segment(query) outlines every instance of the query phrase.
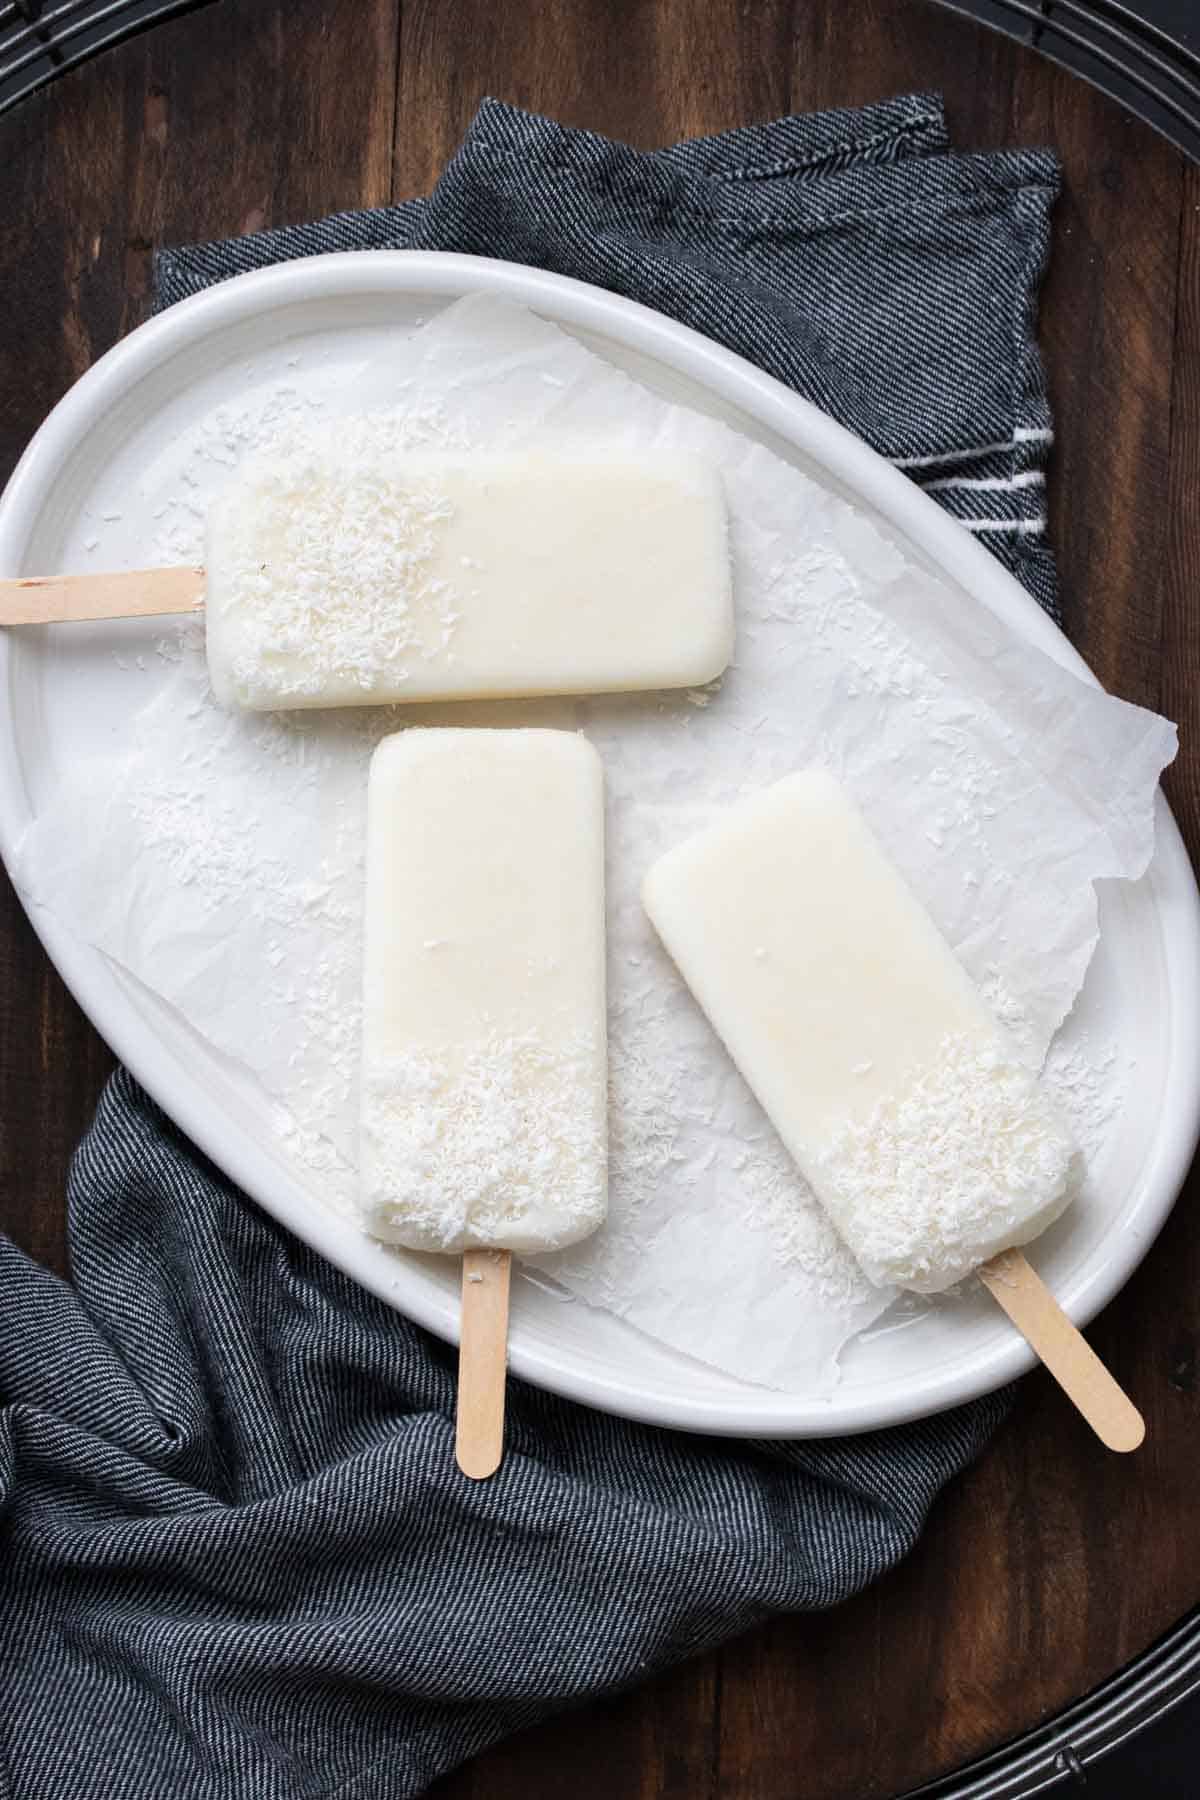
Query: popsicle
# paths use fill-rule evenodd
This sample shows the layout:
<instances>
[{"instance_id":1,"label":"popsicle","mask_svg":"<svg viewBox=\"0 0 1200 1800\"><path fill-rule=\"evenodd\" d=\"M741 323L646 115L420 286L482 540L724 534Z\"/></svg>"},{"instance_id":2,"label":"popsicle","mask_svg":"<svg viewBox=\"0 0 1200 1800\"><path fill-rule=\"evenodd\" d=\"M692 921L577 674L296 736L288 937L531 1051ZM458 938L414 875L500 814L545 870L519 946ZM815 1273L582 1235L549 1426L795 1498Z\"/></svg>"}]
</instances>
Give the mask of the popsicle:
<instances>
[{"instance_id":1,"label":"popsicle","mask_svg":"<svg viewBox=\"0 0 1200 1800\"><path fill-rule=\"evenodd\" d=\"M1058 1218L1072 1198L1081 1171L1071 1133L1049 1095L1018 1059L975 987L838 783L821 771L796 774L738 804L714 825L667 853L650 870L643 889L647 912L685 979L834 1223L872 1282L936 1294L978 1269L1003 1305L1026 1314L1036 1275L1016 1252ZM1025 1333L1076 1399L1112 1403L1101 1423L1122 1449L1141 1437L1141 1421L1043 1287L1048 1352L1036 1341L1037 1321Z\"/></svg>"},{"instance_id":2,"label":"popsicle","mask_svg":"<svg viewBox=\"0 0 1200 1800\"><path fill-rule=\"evenodd\" d=\"M719 676L732 654L733 616L723 492L715 470L690 456L543 450L501 455L353 452L334 434L327 446L249 458L208 509L206 571L172 569L0 582L0 625L205 608L207 655L214 694L229 707L264 710L697 686Z\"/></svg>"},{"instance_id":3,"label":"popsicle","mask_svg":"<svg viewBox=\"0 0 1200 1800\"><path fill-rule=\"evenodd\" d=\"M417 1250L463 1254L463 1319L459 1399L459 1461L470 1475L492 1473L502 1445L505 1300L511 1253L556 1250L594 1231L606 1215L607 1189L603 782L599 757L581 735L561 730L413 728L383 740L371 761L368 802L360 1163L361 1207L373 1235Z\"/></svg>"}]
</instances>

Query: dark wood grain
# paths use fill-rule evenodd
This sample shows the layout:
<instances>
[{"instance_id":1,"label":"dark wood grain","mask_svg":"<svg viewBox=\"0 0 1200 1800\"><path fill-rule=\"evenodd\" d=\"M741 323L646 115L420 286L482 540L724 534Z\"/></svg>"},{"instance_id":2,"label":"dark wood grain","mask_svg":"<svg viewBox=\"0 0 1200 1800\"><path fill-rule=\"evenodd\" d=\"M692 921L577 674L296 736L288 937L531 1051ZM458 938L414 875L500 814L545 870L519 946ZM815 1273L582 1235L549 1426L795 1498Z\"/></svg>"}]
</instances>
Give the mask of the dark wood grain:
<instances>
[{"instance_id":1,"label":"dark wood grain","mask_svg":"<svg viewBox=\"0 0 1200 1800\"><path fill-rule=\"evenodd\" d=\"M85 66L0 122L0 475L71 380L148 310L150 257L157 243L240 231L426 190L488 92L648 146L794 109L874 100L907 88L942 88L958 145L1055 144L1066 170L1041 327L1059 432L1051 481L1051 517L1071 633L1111 689L1177 716L1185 735L1168 790L1193 853L1200 847L1200 172L1090 89L1003 39L914 0L566 0L502 8L490 0L225 0ZM1136 1459L1105 1458L1043 1378L1025 1382L1018 1411L982 1462L938 1502L918 1552L866 1595L826 1617L776 1620L715 1655L512 1741L437 1784L443 1800L537 1800L569 1789L579 1800L882 1800L1017 1733L1104 1678L1200 1599L1200 1535L1193 1529L1200 1265L1193 1182L1147 1262L1094 1328L1095 1341L1147 1412L1151 1436ZM11 893L0 893L0 1160L4 1222L39 1258L62 1266L65 1168L108 1065L107 1053L50 968Z\"/></svg>"},{"instance_id":2,"label":"dark wood grain","mask_svg":"<svg viewBox=\"0 0 1200 1800\"><path fill-rule=\"evenodd\" d=\"M1167 792L1190 847L1200 846L1200 757L1189 753L1189 746L1200 742L1200 167L1187 165L1182 177L1169 442L1165 480L1161 487L1165 541L1161 565L1156 571L1161 611L1160 704L1179 723L1184 750L1169 776Z\"/></svg>"},{"instance_id":3,"label":"dark wood grain","mask_svg":"<svg viewBox=\"0 0 1200 1800\"><path fill-rule=\"evenodd\" d=\"M1072 174L1058 207L1055 255L1045 291L1043 339L1059 436L1051 491L1052 531L1062 559L1064 608L1070 633L1105 684L1142 703L1158 704L1162 666L1160 573L1168 526L1167 492L1177 268L1182 194L1182 158L1095 93L1061 72L1021 98L1020 129L1055 142Z\"/></svg>"}]
</instances>

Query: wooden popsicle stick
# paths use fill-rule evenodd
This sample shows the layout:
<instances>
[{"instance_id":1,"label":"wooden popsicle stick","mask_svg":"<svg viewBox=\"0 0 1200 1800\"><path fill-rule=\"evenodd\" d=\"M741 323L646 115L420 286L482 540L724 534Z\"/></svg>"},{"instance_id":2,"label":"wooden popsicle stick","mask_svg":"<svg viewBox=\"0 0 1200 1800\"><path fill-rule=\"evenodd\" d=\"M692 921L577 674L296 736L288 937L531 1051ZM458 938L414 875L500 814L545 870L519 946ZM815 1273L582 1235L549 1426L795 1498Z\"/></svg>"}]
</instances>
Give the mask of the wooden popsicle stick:
<instances>
[{"instance_id":1,"label":"wooden popsicle stick","mask_svg":"<svg viewBox=\"0 0 1200 1800\"><path fill-rule=\"evenodd\" d=\"M6 579L0 580L0 627L193 612L203 604L204 570L197 567L168 567L134 571Z\"/></svg>"},{"instance_id":2,"label":"wooden popsicle stick","mask_svg":"<svg viewBox=\"0 0 1200 1800\"><path fill-rule=\"evenodd\" d=\"M979 1269L980 1279L1099 1438L1109 1449L1124 1453L1136 1450L1146 1436L1143 1418L1020 1251L1015 1249L1000 1253Z\"/></svg>"},{"instance_id":3,"label":"wooden popsicle stick","mask_svg":"<svg viewBox=\"0 0 1200 1800\"><path fill-rule=\"evenodd\" d=\"M486 1479L498 1469L503 1454L508 1318L511 1265L511 1253L505 1250L468 1250L463 1255L459 1374L456 1440L456 1459L462 1472L472 1479Z\"/></svg>"}]
</instances>

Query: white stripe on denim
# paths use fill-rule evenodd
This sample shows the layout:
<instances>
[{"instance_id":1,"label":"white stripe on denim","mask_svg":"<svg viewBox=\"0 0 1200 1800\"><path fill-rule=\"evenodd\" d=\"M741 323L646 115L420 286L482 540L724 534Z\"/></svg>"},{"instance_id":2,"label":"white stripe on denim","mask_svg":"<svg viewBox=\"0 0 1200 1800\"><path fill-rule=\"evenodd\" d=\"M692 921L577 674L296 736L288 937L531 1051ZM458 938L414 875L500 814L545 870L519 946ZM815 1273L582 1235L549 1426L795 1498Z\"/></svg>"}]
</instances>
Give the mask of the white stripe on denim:
<instances>
[{"instance_id":1,"label":"white stripe on denim","mask_svg":"<svg viewBox=\"0 0 1200 1800\"><path fill-rule=\"evenodd\" d=\"M1052 428L1017 428L1011 439L991 441L954 450L924 455L908 456L889 459L897 468L917 468L958 461L968 461L984 456L1013 450L1018 444L1026 442L1050 442L1054 439Z\"/></svg>"},{"instance_id":2,"label":"white stripe on denim","mask_svg":"<svg viewBox=\"0 0 1200 1800\"><path fill-rule=\"evenodd\" d=\"M924 484L924 492L954 488L992 490L1013 490L1041 484L1046 478L1041 470L1029 470L1010 477L977 477L955 476L942 477Z\"/></svg>"},{"instance_id":3,"label":"white stripe on denim","mask_svg":"<svg viewBox=\"0 0 1200 1800\"><path fill-rule=\"evenodd\" d=\"M1041 518L1025 519L984 518L980 519L963 519L959 521L968 530L974 532L1014 532L1022 534L1037 534L1043 530L1045 521Z\"/></svg>"}]
</instances>

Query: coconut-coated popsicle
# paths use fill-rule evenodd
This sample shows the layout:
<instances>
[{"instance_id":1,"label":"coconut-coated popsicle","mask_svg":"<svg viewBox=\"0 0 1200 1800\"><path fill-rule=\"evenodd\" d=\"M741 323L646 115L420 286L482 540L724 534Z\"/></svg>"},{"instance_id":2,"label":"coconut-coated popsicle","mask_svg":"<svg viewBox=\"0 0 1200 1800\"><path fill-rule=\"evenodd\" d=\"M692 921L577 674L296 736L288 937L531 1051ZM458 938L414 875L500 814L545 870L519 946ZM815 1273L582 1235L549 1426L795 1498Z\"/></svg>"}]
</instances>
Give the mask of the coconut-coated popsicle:
<instances>
[{"instance_id":1,"label":"coconut-coated popsicle","mask_svg":"<svg viewBox=\"0 0 1200 1800\"><path fill-rule=\"evenodd\" d=\"M334 435L328 446L250 457L210 507L207 524L205 608L208 664L214 693L225 705L260 710L695 686L719 676L732 654L733 620L724 494L715 470L691 456L535 451L500 454L352 451Z\"/></svg>"},{"instance_id":2,"label":"coconut-coated popsicle","mask_svg":"<svg viewBox=\"0 0 1200 1800\"><path fill-rule=\"evenodd\" d=\"M715 825L666 854L648 873L644 903L669 952L846 1242L872 1282L932 1293L947 1288L1002 1250L1030 1242L1069 1204L1076 1176L1075 1146L1054 1102L1016 1056L959 962L836 780L820 771L793 775L734 807Z\"/></svg>"},{"instance_id":3,"label":"coconut-coated popsicle","mask_svg":"<svg viewBox=\"0 0 1200 1800\"><path fill-rule=\"evenodd\" d=\"M362 1208L372 1234L414 1249L441 1252L488 1248L533 1252L556 1250L590 1233L603 1221L606 1205L606 1066L603 787L600 758L579 733L536 729L413 728L383 740L371 761L368 798L360 1170Z\"/></svg>"},{"instance_id":4,"label":"coconut-coated popsicle","mask_svg":"<svg viewBox=\"0 0 1200 1800\"><path fill-rule=\"evenodd\" d=\"M719 822L661 858L644 881L644 902L668 950L847 1244L873 1282L932 1294L974 1271L1106 1446L1121 1453L1136 1449L1146 1434L1142 1417L1019 1249L1048 1227L1070 1203L1081 1169L1069 1130L1049 1096L1018 1059L956 958L840 786L826 773L791 776L734 807Z\"/></svg>"},{"instance_id":5,"label":"coconut-coated popsicle","mask_svg":"<svg viewBox=\"0 0 1200 1800\"><path fill-rule=\"evenodd\" d=\"M507 1323L511 1251L552 1251L591 1233L605 1218L607 1187L603 781L599 757L580 735L561 730L411 729L381 742L369 774L360 1153L361 1199L369 1229L377 1236L423 1251L463 1252L456 1458L465 1476L480 1480L494 1473L503 1455Z\"/></svg>"}]
</instances>

